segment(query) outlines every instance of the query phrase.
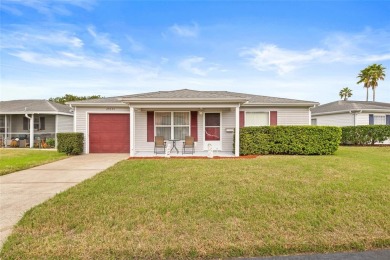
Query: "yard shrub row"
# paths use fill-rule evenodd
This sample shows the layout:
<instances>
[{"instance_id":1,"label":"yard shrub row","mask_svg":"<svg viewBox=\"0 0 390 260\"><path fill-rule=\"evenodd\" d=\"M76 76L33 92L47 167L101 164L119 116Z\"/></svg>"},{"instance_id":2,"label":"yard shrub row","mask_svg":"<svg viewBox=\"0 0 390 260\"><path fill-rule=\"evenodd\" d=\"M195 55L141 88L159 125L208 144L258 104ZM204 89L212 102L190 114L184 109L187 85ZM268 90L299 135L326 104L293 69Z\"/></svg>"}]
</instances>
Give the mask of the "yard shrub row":
<instances>
[{"instance_id":1,"label":"yard shrub row","mask_svg":"<svg viewBox=\"0 0 390 260\"><path fill-rule=\"evenodd\" d=\"M341 135L341 130L339 127L323 126L265 126L261 127L245 127L240 129L240 155L272 154L310 155L325 155L332 154L337 150L340 143Z\"/></svg>"},{"instance_id":2,"label":"yard shrub row","mask_svg":"<svg viewBox=\"0 0 390 260\"><path fill-rule=\"evenodd\" d=\"M84 137L83 133L58 133L57 136L58 145L57 148L58 152L62 152L67 154L70 155L77 155L82 153L83 151L83 145Z\"/></svg>"},{"instance_id":3,"label":"yard shrub row","mask_svg":"<svg viewBox=\"0 0 390 260\"><path fill-rule=\"evenodd\" d=\"M342 135L341 144L346 145L374 145L375 143L382 142L390 138L390 125L363 125L361 126L350 126L342 127Z\"/></svg>"}]
</instances>

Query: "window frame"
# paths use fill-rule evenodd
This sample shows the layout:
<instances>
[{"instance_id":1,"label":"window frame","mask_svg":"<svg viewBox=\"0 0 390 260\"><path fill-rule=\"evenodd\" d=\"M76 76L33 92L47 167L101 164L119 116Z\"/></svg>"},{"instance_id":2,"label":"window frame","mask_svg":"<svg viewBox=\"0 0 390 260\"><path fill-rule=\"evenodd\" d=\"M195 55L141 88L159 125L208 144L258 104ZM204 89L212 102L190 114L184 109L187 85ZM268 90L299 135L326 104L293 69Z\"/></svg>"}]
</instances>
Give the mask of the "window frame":
<instances>
[{"instance_id":1,"label":"window frame","mask_svg":"<svg viewBox=\"0 0 390 260\"><path fill-rule=\"evenodd\" d=\"M373 125L386 125L386 114L373 114ZM380 124L377 123L378 119L377 121L378 117L379 117L383 118L381 119L382 123Z\"/></svg>"},{"instance_id":2,"label":"window frame","mask_svg":"<svg viewBox=\"0 0 390 260\"><path fill-rule=\"evenodd\" d=\"M36 131L45 130L46 126L46 120L44 116L34 116L34 131ZM23 119L23 130L30 130L30 119L24 116ZM27 129L24 127L25 123L26 120L27 122ZM35 127L37 124L37 128ZM45 123L41 122L44 121ZM44 128L41 127L44 126ZM37 123L36 121L37 119Z\"/></svg>"},{"instance_id":3,"label":"window frame","mask_svg":"<svg viewBox=\"0 0 390 260\"><path fill-rule=\"evenodd\" d=\"M247 124L247 113L258 113L267 114L267 125L263 125L266 126L270 126L270 111L245 111L245 120L244 125L245 127L249 126ZM252 126L254 127L258 127L261 125L256 125L258 126Z\"/></svg>"},{"instance_id":4,"label":"window frame","mask_svg":"<svg viewBox=\"0 0 390 260\"><path fill-rule=\"evenodd\" d=\"M157 133L157 127L163 127L170 128L170 137L168 140L176 139L175 138L174 133L175 127L188 127L188 135L191 136L191 111L154 111L154 133ZM156 122L156 114L158 113L170 113L170 125L157 125ZM175 125L174 120L174 113L188 113L188 125ZM179 140L183 140L185 139L181 139Z\"/></svg>"}]
</instances>

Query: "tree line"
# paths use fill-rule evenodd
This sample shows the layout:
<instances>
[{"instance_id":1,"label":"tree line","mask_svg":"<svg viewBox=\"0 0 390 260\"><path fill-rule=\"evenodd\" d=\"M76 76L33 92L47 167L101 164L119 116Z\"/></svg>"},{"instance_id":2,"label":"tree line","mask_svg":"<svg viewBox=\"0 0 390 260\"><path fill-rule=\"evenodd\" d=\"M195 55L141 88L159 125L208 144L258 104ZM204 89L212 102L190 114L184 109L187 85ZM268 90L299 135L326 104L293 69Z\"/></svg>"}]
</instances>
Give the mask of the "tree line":
<instances>
[{"instance_id":1,"label":"tree line","mask_svg":"<svg viewBox=\"0 0 390 260\"><path fill-rule=\"evenodd\" d=\"M70 94L66 94L63 96L59 97L49 98L49 102L50 101L58 103L64 104L67 102L74 101L78 101L91 99L95 99L104 98L100 95L82 96L78 96Z\"/></svg>"}]
</instances>

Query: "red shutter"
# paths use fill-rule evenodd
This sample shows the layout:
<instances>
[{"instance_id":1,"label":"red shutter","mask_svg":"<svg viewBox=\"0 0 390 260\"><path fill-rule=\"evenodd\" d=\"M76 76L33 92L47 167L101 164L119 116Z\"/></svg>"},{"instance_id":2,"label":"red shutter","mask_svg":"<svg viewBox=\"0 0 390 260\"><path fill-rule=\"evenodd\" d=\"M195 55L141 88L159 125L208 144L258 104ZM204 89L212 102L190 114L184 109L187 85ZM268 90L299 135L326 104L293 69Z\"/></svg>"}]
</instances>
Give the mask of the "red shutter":
<instances>
[{"instance_id":1,"label":"red shutter","mask_svg":"<svg viewBox=\"0 0 390 260\"><path fill-rule=\"evenodd\" d=\"M277 125L277 111L270 111L270 123L271 127L273 125Z\"/></svg>"},{"instance_id":2,"label":"red shutter","mask_svg":"<svg viewBox=\"0 0 390 260\"><path fill-rule=\"evenodd\" d=\"M147 142L154 142L154 111L147 111Z\"/></svg>"},{"instance_id":3,"label":"red shutter","mask_svg":"<svg viewBox=\"0 0 390 260\"><path fill-rule=\"evenodd\" d=\"M191 136L194 137L194 141L198 141L198 127L197 129L198 122L197 117L198 119L198 112L196 111L191 111Z\"/></svg>"},{"instance_id":4,"label":"red shutter","mask_svg":"<svg viewBox=\"0 0 390 260\"><path fill-rule=\"evenodd\" d=\"M245 125L245 111L240 111L239 116L239 124L240 128L244 127Z\"/></svg>"}]
</instances>

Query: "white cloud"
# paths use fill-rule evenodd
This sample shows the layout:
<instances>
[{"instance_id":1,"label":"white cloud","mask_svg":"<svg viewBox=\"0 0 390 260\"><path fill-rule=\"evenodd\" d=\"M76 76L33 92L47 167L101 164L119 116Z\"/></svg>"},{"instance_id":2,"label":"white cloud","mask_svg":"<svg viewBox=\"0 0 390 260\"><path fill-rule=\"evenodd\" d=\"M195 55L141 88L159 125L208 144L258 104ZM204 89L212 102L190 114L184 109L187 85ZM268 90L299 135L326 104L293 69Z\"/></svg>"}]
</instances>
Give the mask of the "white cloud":
<instances>
[{"instance_id":1,"label":"white cloud","mask_svg":"<svg viewBox=\"0 0 390 260\"><path fill-rule=\"evenodd\" d=\"M195 23L191 24L193 25L182 25L174 24L173 26L169 27L169 31L178 36L183 37L187 37L194 38L198 36L199 32L199 28L197 24Z\"/></svg>"},{"instance_id":2,"label":"white cloud","mask_svg":"<svg viewBox=\"0 0 390 260\"><path fill-rule=\"evenodd\" d=\"M19 16L23 14L21 10L16 7L21 6L30 8L36 11L41 14L48 16L59 15L71 15L71 11L65 6L75 6L87 10L91 10L92 6L95 4L96 0L35 0L2 0L1 3L0 8L14 15L18 15Z\"/></svg>"},{"instance_id":3,"label":"white cloud","mask_svg":"<svg viewBox=\"0 0 390 260\"><path fill-rule=\"evenodd\" d=\"M311 49L307 51L296 51L285 49L280 48L275 45L269 44L261 44L260 46L253 48L247 49L240 54L242 56L249 56L250 63L258 70L263 71L272 70L276 70L280 74L284 74L289 72L311 61L316 60L328 54L325 50L317 49Z\"/></svg>"},{"instance_id":4,"label":"white cloud","mask_svg":"<svg viewBox=\"0 0 390 260\"><path fill-rule=\"evenodd\" d=\"M144 48L141 43L140 43L135 40L130 36L127 36L126 38L129 43L130 50L135 51L133 52L138 52L144 50Z\"/></svg>"},{"instance_id":5,"label":"white cloud","mask_svg":"<svg viewBox=\"0 0 390 260\"><path fill-rule=\"evenodd\" d=\"M98 33L96 32L94 27L93 26L89 26L87 29L87 30L89 33L94 39L97 45L98 45L114 53L120 53L121 51L121 50L120 46L113 42L109 39L109 35L104 33Z\"/></svg>"},{"instance_id":6,"label":"white cloud","mask_svg":"<svg viewBox=\"0 0 390 260\"><path fill-rule=\"evenodd\" d=\"M65 31L57 30L49 30L45 29L39 30L34 30L30 28L24 28L21 30L12 29L8 30L1 30L1 36L0 36L2 49L15 49L19 48L24 49L43 49L48 47L46 46L62 46L68 48L82 48L84 44L82 40L71 33Z\"/></svg>"},{"instance_id":7,"label":"white cloud","mask_svg":"<svg viewBox=\"0 0 390 260\"><path fill-rule=\"evenodd\" d=\"M390 32L381 30L376 30L367 29L362 32L356 34L334 33L325 38L320 47L317 47L305 50L295 50L282 48L274 44L261 44L258 46L244 49L239 56L248 58L250 64L256 69L260 71L276 71L280 76L305 66L316 64L316 65L323 64L337 63L348 64L365 64L375 62L381 62L390 60Z\"/></svg>"},{"instance_id":8,"label":"white cloud","mask_svg":"<svg viewBox=\"0 0 390 260\"><path fill-rule=\"evenodd\" d=\"M206 76L209 72L217 70L223 71L221 70L220 70L218 65L214 64L204 64L204 57L193 56L183 60L178 64L179 68L183 69L189 72L199 76ZM202 65L205 68L201 68Z\"/></svg>"}]
</instances>

